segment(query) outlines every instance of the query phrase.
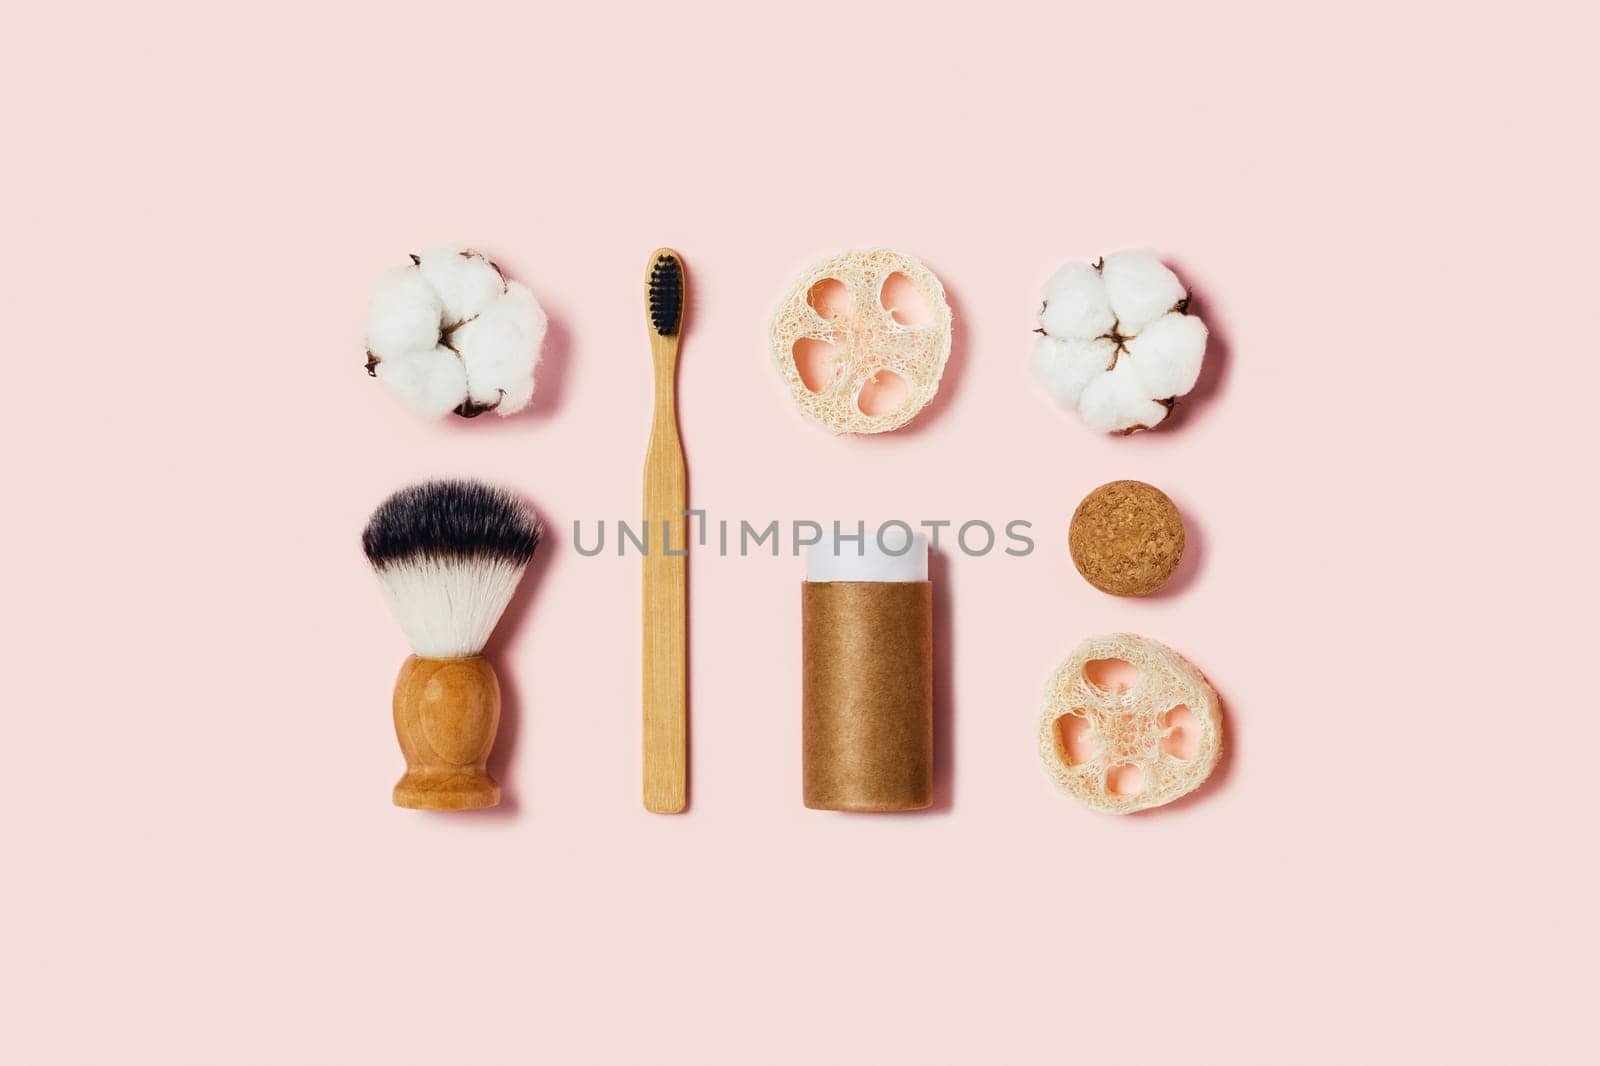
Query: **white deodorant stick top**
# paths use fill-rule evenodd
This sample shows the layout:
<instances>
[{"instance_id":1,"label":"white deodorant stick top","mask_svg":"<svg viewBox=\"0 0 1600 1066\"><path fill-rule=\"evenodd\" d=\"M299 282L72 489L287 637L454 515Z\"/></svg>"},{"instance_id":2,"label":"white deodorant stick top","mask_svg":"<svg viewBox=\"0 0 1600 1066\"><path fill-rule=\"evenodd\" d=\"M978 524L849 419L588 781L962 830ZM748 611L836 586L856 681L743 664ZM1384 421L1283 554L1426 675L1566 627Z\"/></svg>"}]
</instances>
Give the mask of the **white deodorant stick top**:
<instances>
[{"instance_id":1,"label":"white deodorant stick top","mask_svg":"<svg viewBox=\"0 0 1600 1066\"><path fill-rule=\"evenodd\" d=\"M923 582L928 580L928 537L924 534L907 532L904 528L896 526L880 531L869 529L858 539L853 532L842 531L842 537L828 531L820 542L808 548L806 578L810 582Z\"/></svg>"}]
</instances>

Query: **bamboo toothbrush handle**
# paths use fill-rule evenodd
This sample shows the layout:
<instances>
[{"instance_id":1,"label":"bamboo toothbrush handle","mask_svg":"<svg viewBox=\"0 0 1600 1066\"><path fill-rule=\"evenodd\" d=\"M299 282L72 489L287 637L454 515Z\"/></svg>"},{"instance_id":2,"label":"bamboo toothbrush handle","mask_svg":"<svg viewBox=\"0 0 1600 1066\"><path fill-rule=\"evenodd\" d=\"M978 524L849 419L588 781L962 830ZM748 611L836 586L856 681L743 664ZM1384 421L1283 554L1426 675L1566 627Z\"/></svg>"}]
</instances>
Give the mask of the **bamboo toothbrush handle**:
<instances>
[{"instance_id":1,"label":"bamboo toothbrush handle","mask_svg":"<svg viewBox=\"0 0 1600 1066\"><path fill-rule=\"evenodd\" d=\"M644 511L648 544L643 559L643 803L647 810L659 813L680 813L687 805L687 680L686 557L667 553L666 547L677 553L687 552L686 507L686 471L675 411L675 374L678 337L650 336L655 370L655 405L644 475Z\"/></svg>"}]
</instances>

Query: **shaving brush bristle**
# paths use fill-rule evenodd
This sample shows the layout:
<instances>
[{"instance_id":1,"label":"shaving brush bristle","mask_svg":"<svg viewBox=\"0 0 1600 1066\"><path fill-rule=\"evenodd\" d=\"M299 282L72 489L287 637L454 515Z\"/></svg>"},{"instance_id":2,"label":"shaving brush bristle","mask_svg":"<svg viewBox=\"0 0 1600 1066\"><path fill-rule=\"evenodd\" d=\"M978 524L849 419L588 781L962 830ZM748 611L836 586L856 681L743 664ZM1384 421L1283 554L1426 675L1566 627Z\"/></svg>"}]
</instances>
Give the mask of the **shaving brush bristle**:
<instances>
[{"instance_id":1,"label":"shaving brush bristle","mask_svg":"<svg viewBox=\"0 0 1600 1066\"><path fill-rule=\"evenodd\" d=\"M444 480L415 485L394 493L374 511L362 535L363 549L384 590L392 612L416 655L433 659L463 658L480 654L511 599L540 540L540 524L530 508L512 493L474 480Z\"/></svg>"}]
</instances>

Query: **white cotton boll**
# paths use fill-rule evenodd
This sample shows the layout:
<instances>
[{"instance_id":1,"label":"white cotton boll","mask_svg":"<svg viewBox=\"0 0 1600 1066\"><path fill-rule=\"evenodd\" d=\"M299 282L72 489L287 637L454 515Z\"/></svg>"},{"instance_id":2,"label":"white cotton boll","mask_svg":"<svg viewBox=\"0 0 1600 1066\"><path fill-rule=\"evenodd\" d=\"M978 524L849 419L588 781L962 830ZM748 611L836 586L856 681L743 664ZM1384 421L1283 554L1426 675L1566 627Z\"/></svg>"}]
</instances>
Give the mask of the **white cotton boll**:
<instances>
[{"instance_id":1,"label":"white cotton boll","mask_svg":"<svg viewBox=\"0 0 1600 1066\"><path fill-rule=\"evenodd\" d=\"M415 265L388 269L380 277L371 298L365 344L369 351L382 357L431 348L438 343L442 313L441 304L433 289Z\"/></svg>"},{"instance_id":2,"label":"white cotton boll","mask_svg":"<svg viewBox=\"0 0 1600 1066\"><path fill-rule=\"evenodd\" d=\"M1104 281L1099 272L1088 263L1076 262L1063 266L1048 282L1044 291L1045 305L1040 315L1040 323L1049 335L1059 338L1093 338L1108 334L1116 319L1108 300Z\"/></svg>"},{"instance_id":3,"label":"white cotton boll","mask_svg":"<svg viewBox=\"0 0 1600 1066\"><path fill-rule=\"evenodd\" d=\"M1133 335L1174 308L1186 295L1186 290L1174 273L1163 264L1151 250L1123 251L1106 257L1102 271L1107 296L1118 323L1119 331L1124 335Z\"/></svg>"},{"instance_id":4,"label":"white cotton boll","mask_svg":"<svg viewBox=\"0 0 1600 1066\"><path fill-rule=\"evenodd\" d=\"M466 375L460 359L450 349L441 346L432 348L383 357L374 369L377 377L413 412L430 419L442 418L463 402L467 396Z\"/></svg>"},{"instance_id":5,"label":"white cotton boll","mask_svg":"<svg viewBox=\"0 0 1600 1066\"><path fill-rule=\"evenodd\" d=\"M1151 251L1125 251L1106 256L1098 269L1085 263L1067 264L1044 287L1047 304L1040 317L1045 336L1034 343L1032 371L1057 404L1075 410L1090 429L1105 432L1126 432L1158 426L1169 417L1171 402L1191 391L1199 378L1207 344L1207 328L1199 318L1175 310L1188 296L1180 280Z\"/></svg>"},{"instance_id":6,"label":"white cotton boll","mask_svg":"<svg viewBox=\"0 0 1600 1066\"><path fill-rule=\"evenodd\" d=\"M1043 335L1035 345L1032 366L1035 377L1058 405L1068 409L1076 408L1086 386L1104 372L1111 363L1115 347L1111 340L1061 340Z\"/></svg>"},{"instance_id":7,"label":"white cotton boll","mask_svg":"<svg viewBox=\"0 0 1600 1066\"><path fill-rule=\"evenodd\" d=\"M470 398L475 405L494 408L503 417L526 407L534 392L534 374L547 328L547 317L531 292L522 283L510 282L504 293L486 306L479 315L452 332L452 344L460 354L465 370Z\"/></svg>"},{"instance_id":8,"label":"white cotton boll","mask_svg":"<svg viewBox=\"0 0 1600 1066\"><path fill-rule=\"evenodd\" d=\"M374 293L368 331L369 368L409 409L432 419L451 411L469 418L491 409L508 416L527 406L534 393L534 372L548 325L545 314L526 286L506 281L495 266L479 253L452 246L430 248L411 266L387 272L380 279Z\"/></svg>"},{"instance_id":9,"label":"white cotton boll","mask_svg":"<svg viewBox=\"0 0 1600 1066\"><path fill-rule=\"evenodd\" d=\"M1208 335L1207 328L1198 317L1172 312L1158 319L1127 342L1130 361L1150 396L1157 398L1177 397L1188 393L1194 386L1200 373Z\"/></svg>"},{"instance_id":10,"label":"white cotton boll","mask_svg":"<svg viewBox=\"0 0 1600 1066\"><path fill-rule=\"evenodd\" d=\"M1131 359L1122 356L1112 370L1094 379L1084 390L1078 405L1079 414L1087 427L1100 432L1119 432L1141 427L1150 428L1160 423L1169 411L1166 407L1152 399L1133 367Z\"/></svg>"},{"instance_id":11,"label":"white cotton boll","mask_svg":"<svg viewBox=\"0 0 1600 1066\"><path fill-rule=\"evenodd\" d=\"M444 323L448 326L465 321L480 313L489 303L505 291L505 280L489 260L477 252L451 246L443 246L427 250L422 254L419 267L422 275L432 287L442 306Z\"/></svg>"}]
</instances>

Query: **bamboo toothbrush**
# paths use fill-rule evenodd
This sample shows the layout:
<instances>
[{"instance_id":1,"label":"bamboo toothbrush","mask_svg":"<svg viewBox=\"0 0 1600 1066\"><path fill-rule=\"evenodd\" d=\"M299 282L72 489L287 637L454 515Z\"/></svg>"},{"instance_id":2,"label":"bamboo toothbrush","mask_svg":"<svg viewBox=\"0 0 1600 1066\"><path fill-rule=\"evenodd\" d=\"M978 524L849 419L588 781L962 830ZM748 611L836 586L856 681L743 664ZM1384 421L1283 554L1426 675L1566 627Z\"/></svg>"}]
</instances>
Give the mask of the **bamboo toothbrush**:
<instances>
[{"instance_id":1,"label":"bamboo toothbrush","mask_svg":"<svg viewBox=\"0 0 1600 1066\"><path fill-rule=\"evenodd\" d=\"M650 343L654 369L654 410L644 472L643 505L647 539L643 562L643 803L648 812L680 813L687 804L687 743L686 520L686 469L676 416L675 380L685 285L682 258L668 247L651 254L646 290Z\"/></svg>"}]
</instances>

